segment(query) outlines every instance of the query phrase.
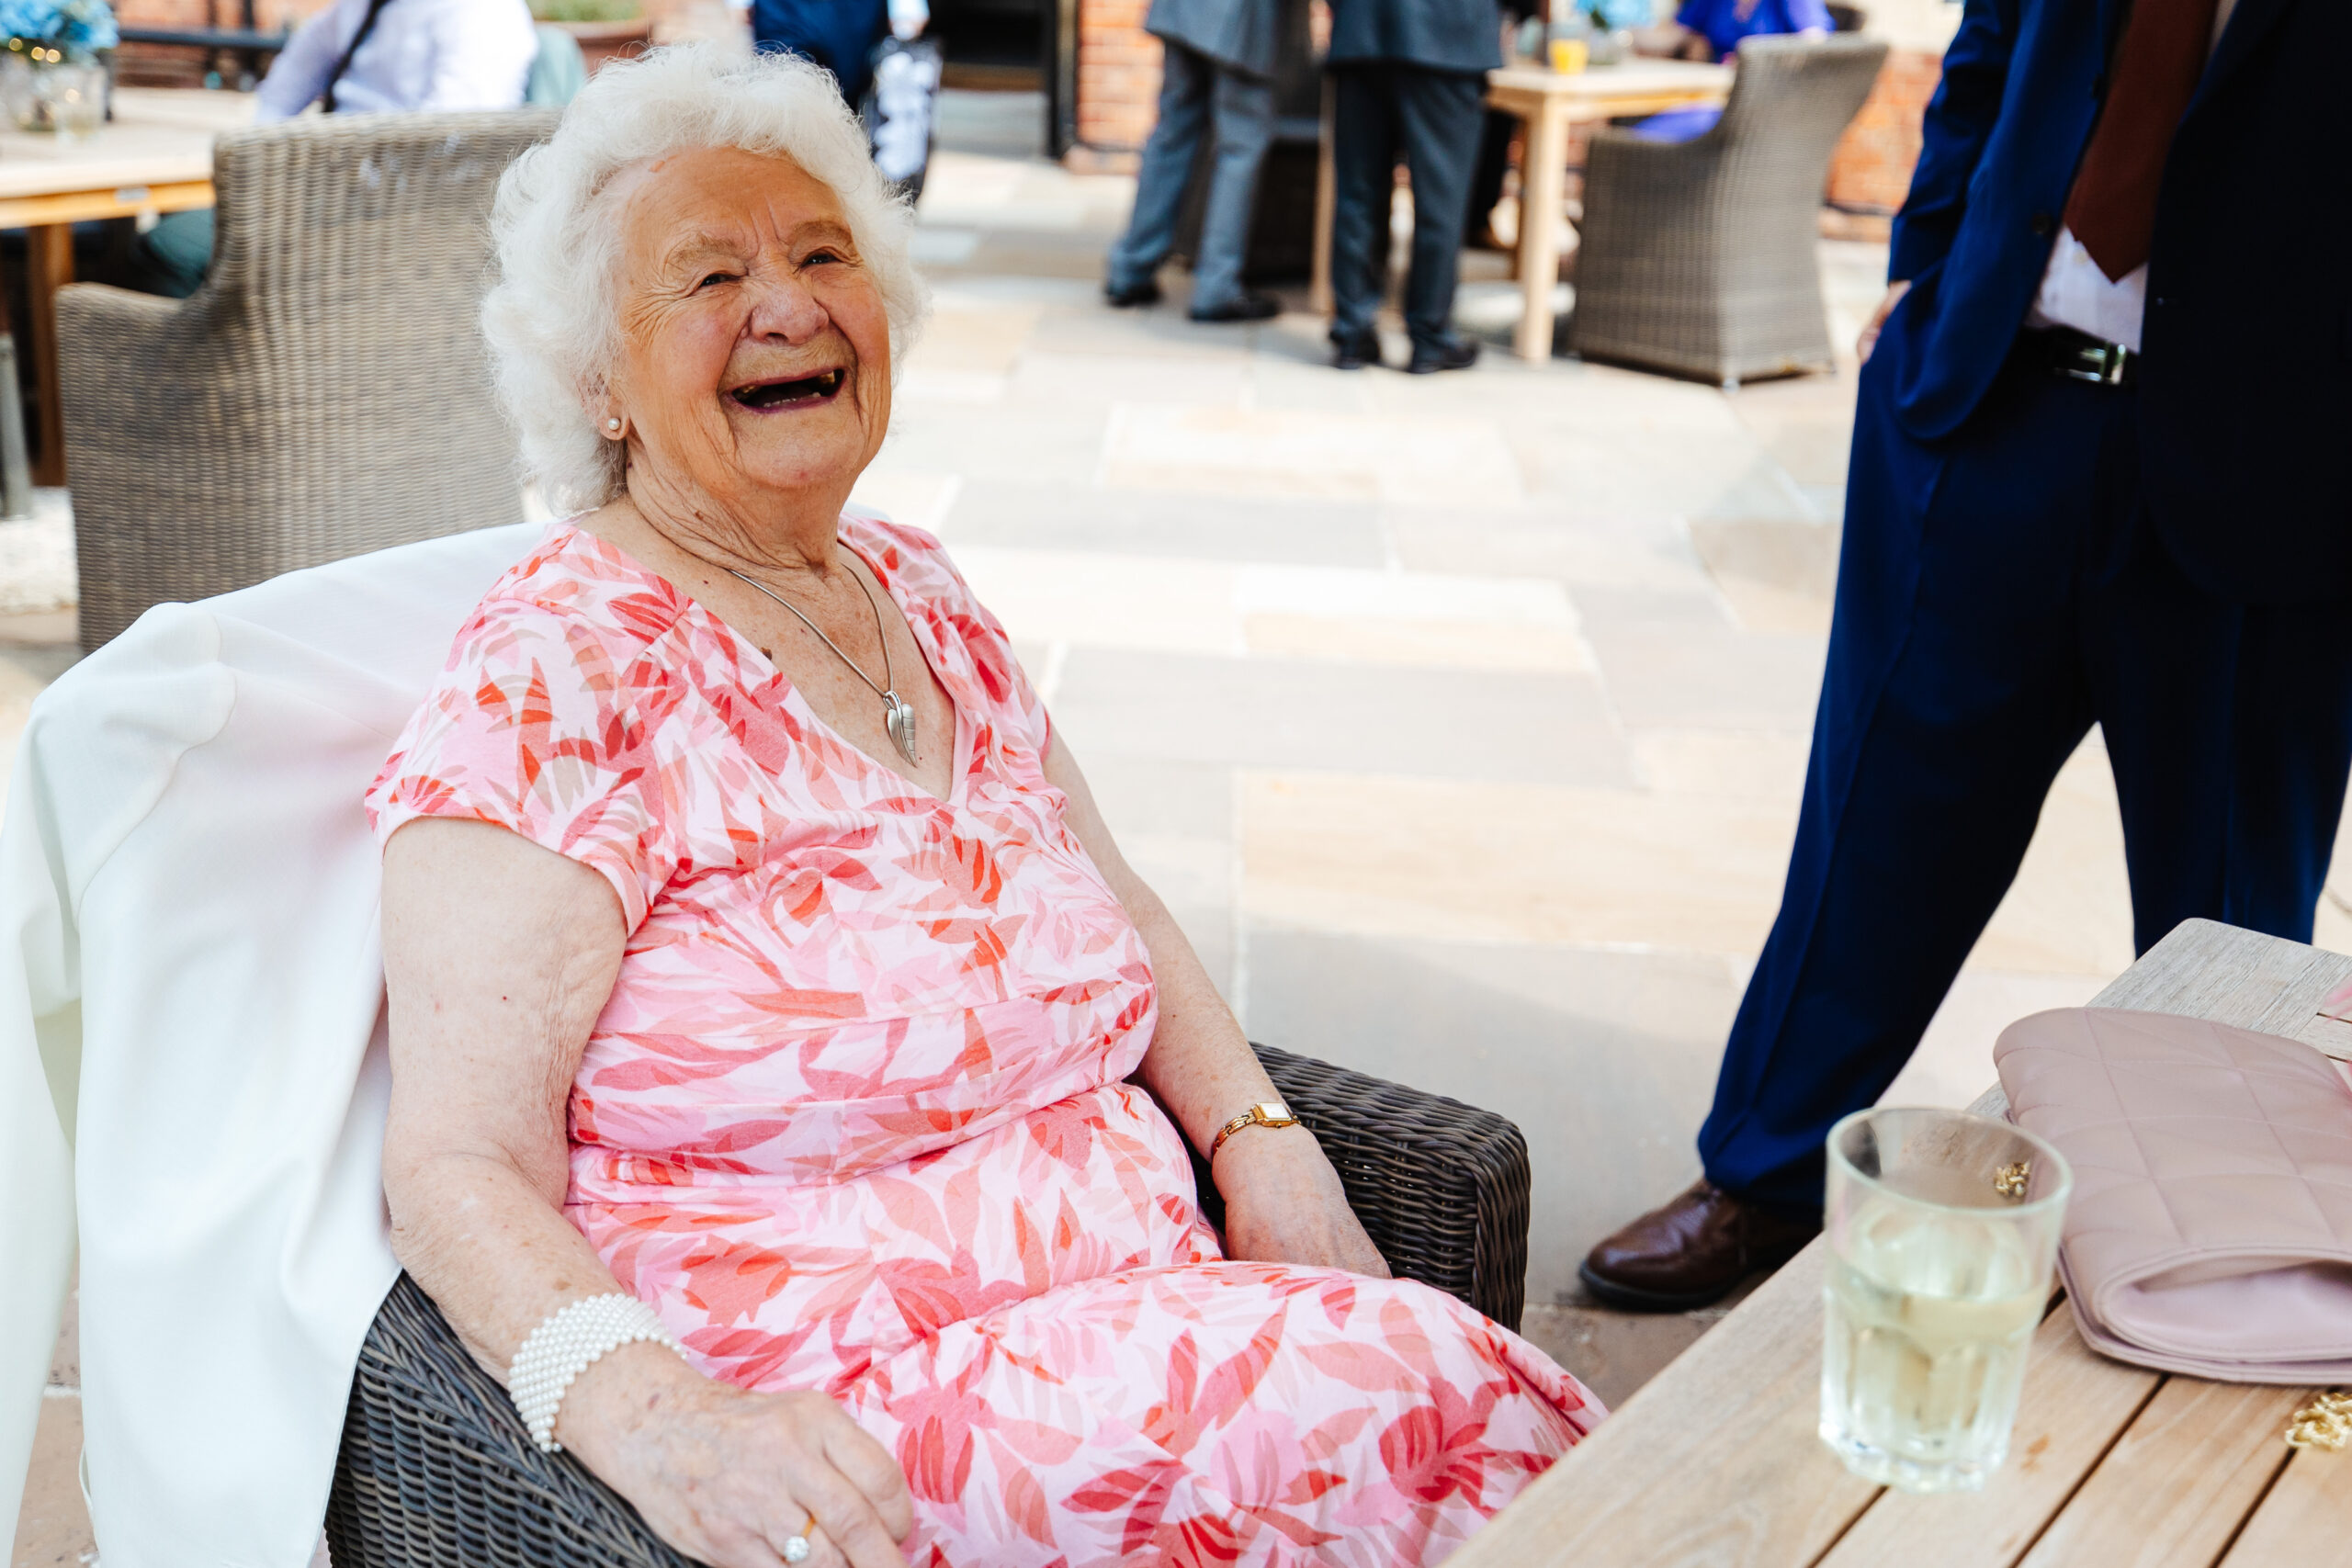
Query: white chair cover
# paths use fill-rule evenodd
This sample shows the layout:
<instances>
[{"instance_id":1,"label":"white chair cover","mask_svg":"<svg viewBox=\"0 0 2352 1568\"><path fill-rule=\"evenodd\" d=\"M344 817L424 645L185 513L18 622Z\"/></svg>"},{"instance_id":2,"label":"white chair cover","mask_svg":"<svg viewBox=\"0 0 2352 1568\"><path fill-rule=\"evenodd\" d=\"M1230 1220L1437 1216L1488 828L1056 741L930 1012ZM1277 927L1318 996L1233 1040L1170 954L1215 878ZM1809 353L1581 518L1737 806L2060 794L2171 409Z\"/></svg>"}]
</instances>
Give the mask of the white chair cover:
<instances>
[{"instance_id":1,"label":"white chair cover","mask_svg":"<svg viewBox=\"0 0 2352 1568\"><path fill-rule=\"evenodd\" d=\"M540 534L524 525L434 540L311 570L195 605L162 605L63 677L36 703L14 767L0 843L0 1166L11 1201L0 1206L0 1541L10 1539L78 1229L85 1458L98 1544L106 1568L306 1568L319 1535L357 1349L398 1269L389 1247L379 1169L388 1076L382 1042L378 856L360 798L482 592Z\"/></svg>"}]
</instances>

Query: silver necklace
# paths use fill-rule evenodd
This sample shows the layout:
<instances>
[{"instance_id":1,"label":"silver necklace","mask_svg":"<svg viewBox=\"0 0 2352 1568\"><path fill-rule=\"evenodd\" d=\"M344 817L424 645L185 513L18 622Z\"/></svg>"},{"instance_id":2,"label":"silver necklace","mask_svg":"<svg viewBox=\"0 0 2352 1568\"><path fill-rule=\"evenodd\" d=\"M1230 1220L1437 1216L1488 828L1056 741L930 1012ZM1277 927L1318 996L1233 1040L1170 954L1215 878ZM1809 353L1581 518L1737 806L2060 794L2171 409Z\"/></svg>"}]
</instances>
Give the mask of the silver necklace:
<instances>
[{"instance_id":1,"label":"silver necklace","mask_svg":"<svg viewBox=\"0 0 2352 1568\"><path fill-rule=\"evenodd\" d=\"M771 599L795 615L851 669L883 702L885 729L897 750L911 766L919 765L916 746L917 717L914 709L896 694L885 624L877 603L856 569L844 563L843 567L856 581L873 611L885 662L884 682L877 684L805 614L767 586L733 568L723 568L731 575Z\"/></svg>"}]
</instances>

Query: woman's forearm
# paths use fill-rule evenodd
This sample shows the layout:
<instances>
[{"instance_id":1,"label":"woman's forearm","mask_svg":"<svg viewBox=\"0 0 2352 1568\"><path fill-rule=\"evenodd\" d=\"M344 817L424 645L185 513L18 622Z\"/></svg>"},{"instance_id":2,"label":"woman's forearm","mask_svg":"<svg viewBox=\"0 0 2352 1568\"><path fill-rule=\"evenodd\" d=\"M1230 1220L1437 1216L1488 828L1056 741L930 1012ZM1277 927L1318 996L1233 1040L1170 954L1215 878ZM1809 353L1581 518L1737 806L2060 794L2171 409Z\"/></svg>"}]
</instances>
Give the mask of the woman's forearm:
<instances>
[{"instance_id":1,"label":"woman's forearm","mask_svg":"<svg viewBox=\"0 0 2352 1568\"><path fill-rule=\"evenodd\" d=\"M398 1175L386 1171L395 1255L442 1311L470 1353L503 1383L515 1352L541 1322L573 1301L621 1291L619 1284L582 1235L513 1164L491 1154L447 1154L420 1160ZM559 1408L555 1437L599 1474L616 1475L620 1446L631 1439L644 1418L691 1401L705 1380L665 1348L639 1343L608 1353L580 1373Z\"/></svg>"},{"instance_id":2,"label":"woman's forearm","mask_svg":"<svg viewBox=\"0 0 2352 1568\"><path fill-rule=\"evenodd\" d=\"M1155 1097L1174 1116L1193 1145L1206 1155L1222 1125L1252 1105L1280 1098L1189 940L1156 895L1137 879L1132 890L1118 890L1151 955L1158 992L1159 1020L1153 1041L1139 1074Z\"/></svg>"},{"instance_id":3,"label":"woman's forearm","mask_svg":"<svg viewBox=\"0 0 2352 1568\"><path fill-rule=\"evenodd\" d=\"M506 1160L491 1154L441 1153L420 1159L397 1175L388 1163L385 1187L391 1213L393 1250L405 1269L439 1305L470 1352L501 1380L526 1337L547 1317L575 1300L618 1291L618 1285L580 1231Z\"/></svg>"}]
</instances>

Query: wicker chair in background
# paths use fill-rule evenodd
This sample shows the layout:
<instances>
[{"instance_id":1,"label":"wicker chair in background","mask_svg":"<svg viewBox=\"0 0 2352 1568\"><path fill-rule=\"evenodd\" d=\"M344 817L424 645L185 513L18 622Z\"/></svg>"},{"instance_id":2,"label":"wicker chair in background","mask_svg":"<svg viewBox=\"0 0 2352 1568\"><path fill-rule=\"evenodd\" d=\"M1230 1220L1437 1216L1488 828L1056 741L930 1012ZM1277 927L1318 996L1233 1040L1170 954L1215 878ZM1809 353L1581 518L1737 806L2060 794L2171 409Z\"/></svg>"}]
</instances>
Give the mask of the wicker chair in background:
<instances>
[{"instance_id":1,"label":"wicker chair in background","mask_svg":"<svg viewBox=\"0 0 2352 1568\"><path fill-rule=\"evenodd\" d=\"M661 1543L631 1507L568 1455L542 1455L532 1443L501 1387L470 1358L423 1290L403 1274L385 1303L361 1349L325 1527L335 1568L689 1568L689 1561ZM1339 1172L1351 1206L1396 1273L1442 1288L1514 1329L1521 1320L1527 1252L1530 1180L1524 1140L1504 1117L1261 1045L1257 1051L1287 1104L1316 1134ZM1204 1198L1215 1196L1196 1156L1195 1168Z\"/></svg>"},{"instance_id":2,"label":"wicker chair in background","mask_svg":"<svg viewBox=\"0 0 2352 1568\"><path fill-rule=\"evenodd\" d=\"M1822 40L1761 36L1742 40L1734 86L1719 124L1688 142L1657 142L1616 129L1596 132L1588 156L1574 313L1567 327L1567 347L1587 358L1625 363L1734 386L1745 379L1831 367L1834 363L1819 274L1817 224L1832 149L1869 94L1888 50L1880 40L1840 34Z\"/></svg>"},{"instance_id":3,"label":"wicker chair in background","mask_svg":"<svg viewBox=\"0 0 2352 1568\"><path fill-rule=\"evenodd\" d=\"M217 249L209 281L184 302L88 284L62 289L58 299L62 403L76 526L82 647L95 650L155 603L194 600L251 585L289 570L422 538L522 519L513 438L495 406L475 319L488 272L487 215L495 181L514 156L553 129L552 112L313 118L224 135L216 148Z\"/></svg>"}]
</instances>

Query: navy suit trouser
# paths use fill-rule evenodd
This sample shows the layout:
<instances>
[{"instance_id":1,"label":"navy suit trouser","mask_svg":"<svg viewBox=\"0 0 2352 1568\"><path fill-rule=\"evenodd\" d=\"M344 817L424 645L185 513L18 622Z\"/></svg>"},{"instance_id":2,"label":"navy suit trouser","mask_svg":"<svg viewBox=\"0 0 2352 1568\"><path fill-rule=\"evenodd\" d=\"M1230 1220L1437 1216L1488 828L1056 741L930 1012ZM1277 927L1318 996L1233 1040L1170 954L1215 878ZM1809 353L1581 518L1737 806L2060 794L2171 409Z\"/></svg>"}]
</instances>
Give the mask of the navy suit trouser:
<instances>
[{"instance_id":1,"label":"navy suit trouser","mask_svg":"<svg viewBox=\"0 0 2352 1568\"><path fill-rule=\"evenodd\" d=\"M2352 603L2243 604L2218 597L2185 577L2158 541L2143 500L2134 392L2061 379L2016 355L1962 430L1930 446L1903 432L1890 405L1901 346L1886 337L1861 377L1833 625L1796 840L1780 911L1736 1019L1700 1148L1710 1180L1769 1204L1819 1206L1825 1135L1838 1117L1877 1101L1904 1065L2014 877L2056 773L2095 723L2100 728L2118 790L2138 949L2195 916L2308 942L2352 765Z\"/></svg>"},{"instance_id":2,"label":"navy suit trouser","mask_svg":"<svg viewBox=\"0 0 2352 1568\"><path fill-rule=\"evenodd\" d=\"M1401 157L1414 195L1414 227L1402 309L1408 333L1416 347L1433 348L1448 340L1458 279L1459 255L1483 129L1484 76L1381 61L1334 65L1334 209L1331 242L1332 339L1356 341L1372 333L1385 292L1387 228L1395 188L1393 173Z\"/></svg>"},{"instance_id":3,"label":"navy suit trouser","mask_svg":"<svg viewBox=\"0 0 2352 1568\"><path fill-rule=\"evenodd\" d=\"M808 58L833 76L851 109L857 109L872 82L871 54L887 30L887 0L755 0L752 9L755 47L763 52L787 52Z\"/></svg>"},{"instance_id":4,"label":"navy suit trouser","mask_svg":"<svg viewBox=\"0 0 2352 1568\"><path fill-rule=\"evenodd\" d=\"M1213 137L1214 157L1194 265L1191 308L1199 311L1243 302L1247 293L1243 279L1261 167L1277 126L1273 83L1234 71L1174 40L1166 40L1158 118L1144 152L1129 225L1110 251L1105 282L1120 291L1149 281L1174 245L1200 143L1204 137Z\"/></svg>"}]
</instances>

